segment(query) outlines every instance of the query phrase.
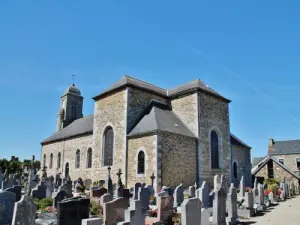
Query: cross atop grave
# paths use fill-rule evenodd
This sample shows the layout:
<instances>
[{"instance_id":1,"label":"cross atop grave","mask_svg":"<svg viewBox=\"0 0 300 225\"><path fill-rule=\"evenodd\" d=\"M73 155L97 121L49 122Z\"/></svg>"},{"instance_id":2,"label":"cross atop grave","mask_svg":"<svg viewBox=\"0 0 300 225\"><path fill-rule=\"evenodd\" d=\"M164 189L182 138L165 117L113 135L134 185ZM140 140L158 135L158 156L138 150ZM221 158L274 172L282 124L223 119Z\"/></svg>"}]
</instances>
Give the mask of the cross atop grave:
<instances>
[{"instance_id":1,"label":"cross atop grave","mask_svg":"<svg viewBox=\"0 0 300 225\"><path fill-rule=\"evenodd\" d=\"M121 168L120 170L119 168L118 173L115 174L118 176L118 186L121 187L123 186L121 179L121 174L122 176Z\"/></svg>"},{"instance_id":2,"label":"cross atop grave","mask_svg":"<svg viewBox=\"0 0 300 225\"><path fill-rule=\"evenodd\" d=\"M150 178L151 178L151 184L153 188L154 182L155 177L156 178L154 174L154 172L153 172Z\"/></svg>"},{"instance_id":3,"label":"cross atop grave","mask_svg":"<svg viewBox=\"0 0 300 225\"><path fill-rule=\"evenodd\" d=\"M111 168L109 165L108 169L108 173L107 186L107 192L112 195L113 195L113 183L112 182L110 172Z\"/></svg>"}]
</instances>

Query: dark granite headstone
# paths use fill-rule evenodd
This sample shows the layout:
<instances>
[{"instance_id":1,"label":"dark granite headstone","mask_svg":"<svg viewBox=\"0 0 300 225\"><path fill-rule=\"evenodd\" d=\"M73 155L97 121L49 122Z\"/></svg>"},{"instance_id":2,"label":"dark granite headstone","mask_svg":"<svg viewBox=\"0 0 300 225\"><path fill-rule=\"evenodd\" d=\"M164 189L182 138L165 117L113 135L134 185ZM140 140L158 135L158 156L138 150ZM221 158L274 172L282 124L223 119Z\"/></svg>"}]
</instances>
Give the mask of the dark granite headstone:
<instances>
[{"instance_id":1,"label":"dark granite headstone","mask_svg":"<svg viewBox=\"0 0 300 225\"><path fill-rule=\"evenodd\" d=\"M31 195L33 198L34 199L36 198L41 199L46 198L46 191L47 187L45 186L43 182L42 181L40 185L39 185L33 189L32 188Z\"/></svg>"},{"instance_id":2,"label":"dark granite headstone","mask_svg":"<svg viewBox=\"0 0 300 225\"><path fill-rule=\"evenodd\" d=\"M60 202L65 199L67 198L67 193L63 190L59 190L59 191L54 193L53 196L53 205L56 209L57 207L58 202Z\"/></svg>"},{"instance_id":3,"label":"dark granite headstone","mask_svg":"<svg viewBox=\"0 0 300 225\"><path fill-rule=\"evenodd\" d=\"M21 198L22 186L14 185L13 187L5 189L5 191L8 191L16 194L16 202L18 202Z\"/></svg>"},{"instance_id":4,"label":"dark granite headstone","mask_svg":"<svg viewBox=\"0 0 300 225\"><path fill-rule=\"evenodd\" d=\"M95 197L99 198L103 195L107 193L107 189L103 187L98 187L97 189L91 188L91 197Z\"/></svg>"},{"instance_id":5,"label":"dark granite headstone","mask_svg":"<svg viewBox=\"0 0 300 225\"><path fill-rule=\"evenodd\" d=\"M80 198L74 198L66 199L61 202L58 203L57 214L57 225L81 225L81 220L89 218L89 211L90 199L86 198L82 198L78 197Z\"/></svg>"},{"instance_id":6,"label":"dark granite headstone","mask_svg":"<svg viewBox=\"0 0 300 225\"><path fill-rule=\"evenodd\" d=\"M16 199L16 194L12 192L4 191L0 191L0 224L11 224L14 210L14 206Z\"/></svg>"}]
</instances>

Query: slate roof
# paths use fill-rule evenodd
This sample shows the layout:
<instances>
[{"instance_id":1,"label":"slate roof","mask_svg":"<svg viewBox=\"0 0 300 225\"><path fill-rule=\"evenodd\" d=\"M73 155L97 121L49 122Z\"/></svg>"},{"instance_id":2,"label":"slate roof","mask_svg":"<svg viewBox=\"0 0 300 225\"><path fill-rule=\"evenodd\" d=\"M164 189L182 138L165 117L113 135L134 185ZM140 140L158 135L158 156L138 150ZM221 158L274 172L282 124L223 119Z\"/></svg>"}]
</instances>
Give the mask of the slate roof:
<instances>
[{"instance_id":1,"label":"slate roof","mask_svg":"<svg viewBox=\"0 0 300 225\"><path fill-rule=\"evenodd\" d=\"M253 157L252 160L252 165L254 166L261 162L265 157Z\"/></svg>"},{"instance_id":2,"label":"slate roof","mask_svg":"<svg viewBox=\"0 0 300 225\"><path fill-rule=\"evenodd\" d=\"M158 131L162 131L174 133L183 135L191 137L196 137L192 132L180 119L171 109L168 105L157 101L151 101L146 112L144 112L143 116L133 129L128 135L130 137L134 136L153 132Z\"/></svg>"},{"instance_id":3,"label":"slate roof","mask_svg":"<svg viewBox=\"0 0 300 225\"><path fill-rule=\"evenodd\" d=\"M300 140L288 140L286 141L274 141L274 145L270 148L272 148L272 151L268 153L272 154L291 154L300 153Z\"/></svg>"},{"instance_id":4,"label":"slate roof","mask_svg":"<svg viewBox=\"0 0 300 225\"><path fill-rule=\"evenodd\" d=\"M98 95L93 98L95 100L101 97L105 96L110 93L121 89L127 87L134 87L149 91L164 97L170 98L175 97L179 95L185 94L197 90L202 91L219 98L229 103L230 101L231 100L227 99L206 85L200 80L198 79L179 86L171 89L164 89L156 86L144 81L125 75L118 81L109 88L105 90Z\"/></svg>"},{"instance_id":5,"label":"slate roof","mask_svg":"<svg viewBox=\"0 0 300 225\"><path fill-rule=\"evenodd\" d=\"M48 138L44 140L41 144L51 143L52 142L62 140L81 135L88 134L92 134L93 130L93 127L94 115L90 115L76 120L74 121L66 127L59 131L54 134Z\"/></svg>"},{"instance_id":6,"label":"slate roof","mask_svg":"<svg viewBox=\"0 0 300 225\"><path fill-rule=\"evenodd\" d=\"M230 137L231 144L235 144L244 146L249 149L251 149L251 147L249 146L234 135L233 135L231 132Z\"/></svg>"},{"instance_id":7,"label":"slate roof","mask_svg":"<svg viewBox=\"0 0 300 225\"><path fill-rule=\"evenodd\" d=\"M252 175L254 175L258 172L266 165L269 160L271 160L279 166L288 172L296 178L299 179L299 177L291 170L286 166L278 161L274 157L269 155L270 156L267 156L260 162L254 167L253 167L251 171Z\"/></svg>"}]
</instances>

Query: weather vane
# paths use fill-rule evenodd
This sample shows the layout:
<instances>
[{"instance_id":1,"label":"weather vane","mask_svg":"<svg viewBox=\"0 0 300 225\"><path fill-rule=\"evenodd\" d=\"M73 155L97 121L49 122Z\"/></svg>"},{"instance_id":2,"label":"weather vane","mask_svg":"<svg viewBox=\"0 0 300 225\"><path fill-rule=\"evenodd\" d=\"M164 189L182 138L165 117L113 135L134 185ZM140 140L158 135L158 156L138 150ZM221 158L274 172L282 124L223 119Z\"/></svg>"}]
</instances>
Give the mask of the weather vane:
<instances>
[{"instance_id":1,"label":"weather vane","mask_svg":"<svg viewBox=\"0 0 300 225\"><path fill-rule=\"evenodd\" d=\"M75 86L74 79L75 81L75 75L72 75L73 82L73 86Z\"/></svg>"}]
</instances>

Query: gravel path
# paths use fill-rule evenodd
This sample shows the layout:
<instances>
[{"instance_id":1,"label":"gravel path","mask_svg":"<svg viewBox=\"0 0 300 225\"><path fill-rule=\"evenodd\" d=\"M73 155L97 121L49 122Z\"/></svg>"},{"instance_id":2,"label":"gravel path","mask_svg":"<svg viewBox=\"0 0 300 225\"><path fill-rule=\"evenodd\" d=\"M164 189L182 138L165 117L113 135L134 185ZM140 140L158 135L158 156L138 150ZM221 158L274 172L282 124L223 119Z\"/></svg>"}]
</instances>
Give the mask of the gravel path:
<instances>
[{"instance_id":1,"label":"gravel path","mask_svg":"<svg viewBox=\"0 0 300 225\"><path fill-rule=\"evenodd\" d=\"M249 224L262 225L299 225L300 223L299 211L300 205L300 196L291 199L289 199L284 202L280 202L279 205L271 207L267 209L264 215L251 218L250 222L245 222L241 224L248 225Z\"/></svg>"}]
</instances>

